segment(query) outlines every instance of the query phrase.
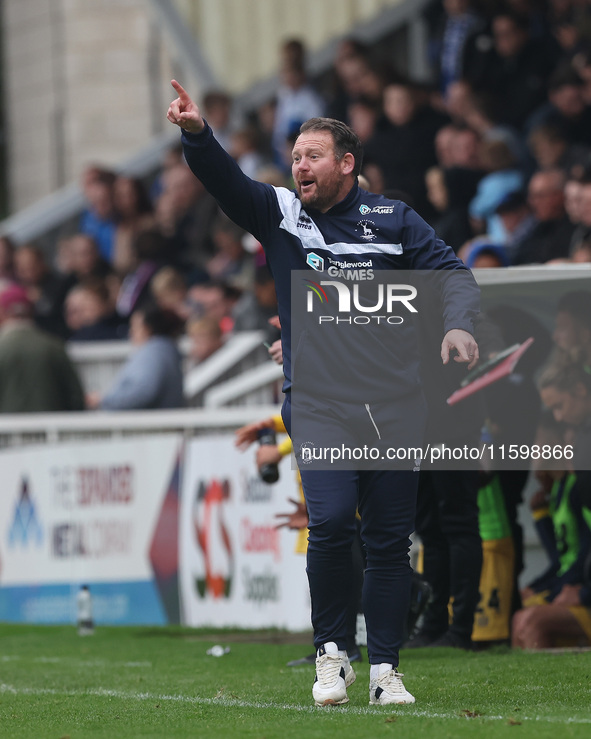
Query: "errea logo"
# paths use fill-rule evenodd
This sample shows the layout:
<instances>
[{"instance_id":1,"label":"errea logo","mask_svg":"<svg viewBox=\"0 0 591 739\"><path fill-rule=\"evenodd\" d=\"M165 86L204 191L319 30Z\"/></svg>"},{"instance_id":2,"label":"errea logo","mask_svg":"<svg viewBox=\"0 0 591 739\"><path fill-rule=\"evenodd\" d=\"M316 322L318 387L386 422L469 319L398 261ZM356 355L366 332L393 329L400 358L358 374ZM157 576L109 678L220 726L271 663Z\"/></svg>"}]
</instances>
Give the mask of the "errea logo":
<instances>
[{"instance_id":1,"label":"errea logo","mask_svg":"<svg viewBox=\"0 0 591 739\"><path fill-rule=\"evenodd\" d=\"M324 271L324 259L320 256L314 253L315 252L310 252L307 256L306 263L310 266L315 270L320 271Z\"/></svg>"}]
</instances>

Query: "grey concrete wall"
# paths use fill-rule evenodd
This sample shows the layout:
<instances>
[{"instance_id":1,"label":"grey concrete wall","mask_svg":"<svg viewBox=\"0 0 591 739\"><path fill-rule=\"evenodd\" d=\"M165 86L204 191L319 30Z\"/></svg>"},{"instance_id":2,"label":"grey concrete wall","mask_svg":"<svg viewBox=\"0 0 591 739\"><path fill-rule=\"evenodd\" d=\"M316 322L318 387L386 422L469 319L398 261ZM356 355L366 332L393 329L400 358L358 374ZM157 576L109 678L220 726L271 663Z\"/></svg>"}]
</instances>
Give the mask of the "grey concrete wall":
<instances>
[{"instance_id":1,"label":"grey concrete wall","mask_svg":"<svg viewBox=\"0 0 591 739\"><path fill-rule=\"evenodd\" d=\"M16 211L78 177L86 164L96 162L112 166L147 143L166 123L164 118L171 67L157 30L152 25L149 3L140 0L3 0L5 98L8 150L8 176L11 211Z\"/></svg>"}]
</instances>

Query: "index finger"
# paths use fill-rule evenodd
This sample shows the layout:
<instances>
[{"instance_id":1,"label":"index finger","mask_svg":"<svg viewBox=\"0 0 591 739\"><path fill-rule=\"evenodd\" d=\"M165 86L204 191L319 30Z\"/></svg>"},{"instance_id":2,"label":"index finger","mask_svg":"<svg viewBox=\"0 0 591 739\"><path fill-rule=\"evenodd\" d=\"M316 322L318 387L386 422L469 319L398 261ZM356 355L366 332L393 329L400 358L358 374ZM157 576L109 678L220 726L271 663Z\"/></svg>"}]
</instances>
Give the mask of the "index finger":
<instances>
[{"instance_id":1,"label":"index finger","mask_svg":"<svg viewBox=\"0 0 591 739\"><path fill-rule=\"evenodd\" d=\"M185 102L191 99L188 94L182 86L175 79L171 80L171 84L175 90L178 94L180 99Z\"/></svg>"}]
</instances>

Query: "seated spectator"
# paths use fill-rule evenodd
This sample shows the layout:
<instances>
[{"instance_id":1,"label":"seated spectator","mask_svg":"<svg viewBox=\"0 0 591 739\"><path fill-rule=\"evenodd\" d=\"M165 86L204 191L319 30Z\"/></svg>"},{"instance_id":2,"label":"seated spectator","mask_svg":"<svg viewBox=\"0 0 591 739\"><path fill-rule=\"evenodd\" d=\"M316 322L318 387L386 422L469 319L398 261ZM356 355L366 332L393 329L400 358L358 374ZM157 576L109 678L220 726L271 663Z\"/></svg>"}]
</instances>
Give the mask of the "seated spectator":
<instances>
[{"instance_id":1,"label":"seated spectator","mask_svg":"<svg viewBox=\"0 0 591 739\"><path fill-rule=\"evenodd\" d=\"M211 281L219 281L228 283L242 290L251 288L253 283L254 267L252 256L245 251L243 242L246 232L234 223L224 214L220 211L213 227L212 236L215 246L215 254L205 265Z\"/></svg>"},{"instance_id":2,"label":"seated spectator","mask_svg":"<svg viewBox=\"0 0 591 739\"><path fill-rule=\"evenodd\" d=\"M587 43L584 48L575 55L572 60L572 65L583 81L582 92L582 96L584 101L587 106L591 105L591 44Z\"/></svg>"},{"instance_id":3,"label":"seated spectator","mask_svg":"<svg viewBox=\"0 0 591 739\"><path fill-rule=\"evenodd\" d=\"M492 49L483 39L475 38L475 42L464 58L464 77L476 88L496 95L505 102L500 113L502 122L520 130L530 114L544 102L547 79L555 67L560 55L558 45L552 40L536 38L532 35L528 18L517 13L503 10L496 13L492 20Z\"/></svg>"},{"instance_id":4,"label":"seated spectator","mask_svg":"<svg viewBox=\"0 0 591 739\"><path fill-rule=\"evenodd\" d=\"M113 187L114 208L117 216L112 263L114 270L123 277L136 267L133 251L133 240L138 233L154 227L155 221L152 204L147 191L140 179L119 175L115 180Z\"/></svg>"},{"instance_id":5,"label":"seated spectator","mask_svg":"<svg viewBox=\"0 0 591 739\"><path fill-rule=\"evenodd\" d=\"M288 187L288 182L286 177L282 170L273 165L265 165L257 173L256 180L260 182L273 185L275 187Z\"/></svg>"},{"instance_id":6,"label":"seated spectator","mask_svg":"<svg viewBox=\"0 0 591 739\"><path fill-rule=\"evenodd\" d=\"M475 188L464 182L459 169L450 169L444 170L438 167L431 167L426 174L427 197L437 214L430 222L438 236L457 252L462 245L473 236L473 232L468 218L467 207L468 203L475 194Z\"/></svg>"},{"instance_id":7,"label":"seated spectator","mask_svg":"<svg viewBox=\"0 0 591 739\"><path fill-rule=\"evenodd\" d=\"M492 94L484 92L473 92L469 95L466 105L466 122L469 127L477 132L482 141L502 141L507 145L519 167L520 171L527 172L531 169L531 160L520 134L516 129L500 123L500 100Z\"/></svg>"},{"instance_id":8,"label":"seated spectator","mask_svg":"<svg viewBox=\"0 0 591 739\"><path fill-rule=\"evenodd\" d=\"M542 170L558 168L568 171L574 164L585 160L589 153L588 147L578 144L572 144L562 127L552 122L538 124L531 129L527 139L528 146L538 169Z\"/></svg>"},{"instance_id":9,"label":"seated spectator","mask_svg":"<svg viewBox=\"0 0 591 739\"><path fill-rule=\"evenodd\" d=\"M230 152L231 134L231 123L232 99L227 93L222 90L210 90L204 95L202 104L203 114L215 135L216 139L226 151Z\"/></svg>"},{"instance_id":10,"label":"seated spectator","mask_svg":"<svg viewBox=\"0 0 591 739\"><path fill-rule=\"evenodd\" d=\"M448 124L441 127L437 132L434 140L437 162L441 168L450 168L456 166L453 147L453 139L459 128L454 124ZM475 139L476 134L473 132Z\"/></svg>"},{"instance_id":11,"label":"seated spectator","mask_svg":"<svg viewBox=\"0 0 591 739\"><path fill-rule=\"evenodd\" d=\"M202 362L208 358L223 346L223 333L217 320L211 317L204 317L200 318L194 317L187 322L186 332L190 339L190 344L189 355L197 364Z\"/></svg>"},{"instance_id":12,"label":"seated spectator","mask_svg":"<svg viewBox=\"0 0 591 739\"><path fill-rule=\"evenodd\" d=\"M450 85L460 79L462 68L463 50L467 39L482 23L474 8L474 3L469 0L444 0L443 5L445 14L438 59L439 64L440 86L444 97L449 89Z\"/></svg>"},{"instance_id":13,"label":"seated spectator","mask_svg":"<svg viewBox=\"0 0 591 739\"><path fill-rule=\"evenodd\" d=\"M150 187L149 192L150 199L153 205L157 202L164 190L164 181L169 170L184 163L184 158L182 148L182 144L179 140L179 142L171 146L164 152L160 166L160 170L153 181Z\"/></svg>"},{"instance_id":14,"label":"seated spectator","mask_svg":"<svg viewBox=\"0 0 591 739\"><path fill-rule=\"evenodd\" d=\"M188 300L188 290L185 280L180 272L173 267L167 266L160 269L153 277L150 285L152 297L157 305L164 310L170 310L177 314L182 320L187 320L191 310L191 306Z\"/></svg>"},{"instance_id":15,"label":"seated spectator","mask_svg":"<svg viewBox=\"0 0 591 739\"><path fill-rule=\"evenodd\" d=\"M294 39L284 42L281 52L280 85L277 96L273 136L273 145L276 158L274 162L288 173L291 166L291 158L287 163L284 158L284 143L289 135L297 131L302 123L310 118L321 116L324 111L324 102L311 86L307 78L306 69L305 48L301 41Z\"/></svg>"},{"instance_id":16,"label":"seated spectator","mask_svg":"<svg viewBox=\"0 0 591 739\"><path fill-rule=\"evenodd\" d=\"M564 258L568 256L571 239L574 227L567 217L564 207L564 196L565 174L562 170L553 169L535 173L530 180L528 186L528 202L538 222L528 237L522 241L515 255L513 264L522 264L545 263L551 260Z\"/></svg>"},{"instance_id":17,"label":"seated spectator","mask_svg":"<svg viewBox=\"0 0 591 739\"><path fill-rule=\"evenodd\" d=\"M585 239L577 244L577 246L571 251L570 258L571 261L578 264L591 262L591 239Z\"/></svg>"},{"instance_id":18,"label":"seated spectator","mask_svg":"<svg viewBox=\"0 0 591 739\"><path fill-rule=\"evenodd\" d=\"M463 80L456 80L449 85L444 100L444 109L454 123L460 126L465 126L467 122L468 105L472 91L471 85Z\"/></svg>"},{"instance_id":19,"label":"seated spectator","mask_svg":"<svg viewBox=\"0 0 591 739\"><path fill-rule=\"evenodd\" d=\"M532 232L538 223L528 204L526 195L522 190L507 194L497 207L495 212L498 217L504 233L502 240L509 262L512 263L521 244Z\"/></svg>"},{"instance_id":20,"label":"seated spectator","mask_svg":"<svg viewBox=\"0 0 591 739\"><path fill-rule=\"evenodd\" d=\"M576 501L580 508L580 515L573 519L563 512L559 533L558 547L566 534L575 545L575 557L558 587L550 594L551 602L543 605L535 605L521 610L515 615L513 623L513 645L525 648L547 648L566 644L583 645L591 644L591 569L588 557L591 537L591 474L590 470L591 450L591 376L580 363L581 362L555 362L547 367L540 380L541 396L544 403L552 412L557 422L566 424L575 430L573 466L575 478L568 491L564 490L561 500L567 495L569 502Z\"/></svg>"},{"instance_id":21,"label":"seated spectator","mask_svg":"<svg viewBox=\"0 0 591 739\"><path fill-rule=\"evenodd\" d=\"M471 269L494 268L500 268L509 266L509 261L503 246L497 244L485 242L481 243L475 242L472 246L465 260L466 265Z\"/></svg>"},{"instance_id":22,"label":"seated spectator","mask_svg":"<svg viewBox=\"0 0 591 739\"><path fill-rule=\"evenodd\" d=\"M472 172L477 182L485 173L482 169L480 158L480 136L476 131L470 128L456 124L450 124L442 127L435 136L435 146L438 164L444 169L458 168Z\"/></svg>"},{"instance_id":23,"label":"seated spectator","mask_svg":"<svg viewBox=\"0 0 591 739\"><path fill-rule=\"evenodd\" d=\"M347 109L347 119L351 128L355 131L362 143L369 141L375 132L377 123L380 115L380 109L379 105L370 100L361 98L351 102Z\"/></svg>"},{"instance_id":24,"label":"seated spectator","mask_svg":"<svg viewBox=\"0 0 591 739\"><path fill-rule=\"evenodd\" d=\"M565 209L567 209L570 221L576 225L570 241L569 252L572 256L582 242L591 238L591 177L588 172L580 180L576 181L571 179L565 184Z\"/></svg>"},{"instance_id":25,"label":"seated spectator","mask_svg":"<svg viewBox=\"0 0 591 739\"><path fill-rule=\"evenodd\" d=\"M96 280L103 281L108 289L111 300L114 305L121 286L121 281L109 263L101 256L95 241L91 237L84 234L76 234L69 239L67 244L68 254L68 278L70 286L89 280Z\"/></svg>"},{"instance_id":26,"label":"seated spectator","mask_svg":"<svg viewBox=\"0 0 591 739\"><path fill-rule=\"evenodd\" d=\"M564 62L555 69L548 82L548 102L533 113L526 123L526 130L530 131L541 124L552 125L564 132L565 139L572 144L591 145L591 107L586 106L583 96L583 81L570 63Z\"/></svg>"},{"instance_id":27,"label":"seated spectator","mask_svg":"<svg viewBox=\"0 0 591 739\"><path fill-rule=\"evenodd\" d=\"M14 257L15 249L14 245L9 237L5 235L0 237L0 279L12 281L15 279L14 268Z\"/></svg>"},{"instance_id":28,"label":"seated spectator","mask_svg":"<svg viewBox=\"0 0 591 739\"><path fill-rule=\"evenodd\" d=\"M64 317L66 325L70 335L71 335L83 328L87 319L86 314L86 297L85 292L77 287L73 287L67 295L64 306Z\"/></svg>"},{"instance_id":29,"label":"seated spectator","mask_svg":"<svg viewBox=\"0 0 591 739\"><path fill-rule=\"evenodd\" d=\"M338 44L333 64L334 78L332 89L327 95L329 101L326 115L347 122L347 112L349 107L353 102L363 99L369 101L375 105L381 106L382 96L384 86L382 76L370 61L368 49L359 42L350 39L344 39Z\"/></svg>"},{"instance_id":30,"label":"seated spectator","mask_svg":"<svg viewBox=\"0 0 591 739\"><path fill-rule=\"evenodd\" d=\"M522 601L525 607L552 601L566 584L581 582L584 563L587 555L588 546L583 543L591 538L583 516L581 502L576 493L576 475L566 470L548 470L537 475L544 486L534 494L530 500L530 505L536 528L550 561L549 567L521 591ZM570 574L574 566L575 572Z\"/></svg>"},{"instance_id":31,"label":"seated spectator","mask_svg":"<svg viewBox=\"0 0 591 739\"><path fill-rule=\"evenodd\" d=\"M233 310L234 322L234 331L255 330L265 330L269 328L269 319L277 313L277 300L273 278L267 266L263 264L256 268L254 279L254 291L245 291Z\"/></svg>"},{"instance_id":32,"label":"seated spectator","mask_svg":"<svg viewBox=\"0 0 591 739\"><path fill-rule=\"evenodd\" d=\"M483 167L488 173L479 181L476 194L469 205L469 213L474 225L475 233L485 231L490 238L495 241L502 241L504 234L496 209L507 195L521 189L525 184L523 175L516 166L516 162L507 144L500 140L482 141L480 158Z\"/></svg>"},{"instance_id":33,"label":"seated spectator","mask_svg":"<svg viewBox=\"0 0 591 739\"><path fill-rule=\"evenodd\" d=\"M236 161L243 172L250 178L255 179L258 172L265 163L265 159L259 149L257 131L251 127L245 127L236 131L231 135L230 142L230 154Z\"/></svg>"},{"instance_id":34,"label":"seated spectator","mask_svg":"<svg viewBox=\"0 0 591 739\"><path fill-rule=\"evenodd\" d=\"M114 304L105 281L98 278L90 278L73 287L66 297L65 314L67 324L70 331L70 340L75 342L88 341L113 341L127 339L127 323L114 311Z\"/></svg>"},{"instance_id":35,"label":"seated spectator","mask_svg":"<svg viewBox=\"0 0 591 739\"><path fill-rule=\"evenodd\" d=\"M29 298L33 304L35 321L39 327L49 332L65 338L67 333L63 317L63 305L69 285L67 279L51 271L40 248L30 244L19 247L15 253L15 276L17 280L25 289Z\"/></svg>"},{"instance_id":36,"label":"seated spectator","mask_svg":"<svg viewBox=\"0 0 591 739\"><path fill-rule=\"evenodd\" d=\"M582 177L574 174L570 172L564 187L565 210L571 222L575 227L579 226L581 213ZM577 234L575 230L573 237Z\"/></svg>"},{"instance_id":37,"label":"seated spectator","mask_svg":"<svg viewBox=\"0 0 591 739\"><path fill-rule=\"evenodd\" d=\"M215 283L211 282L193 285L189 290L189 300L196 315L202 317L210 317L217 321L224 335L233 330L234 321L232 315L235 306L241 295L241 291L223 283Z\"/></svg>"},{"instance_id":38,"label":"seated spectator","mask_svg":"<svg viewBox=\"0 0 591 739\"><path fill-rule=\"evenodd\" d=\"M24 288L13 283L0 293L0 413L78 411L84 409L84 395L77 373L59 340L36 327L33 321L33 304Z\"/></svg>"},{"instance_id":39,"label":"seated spectator","mask_svg":"<svg viewBox=\"0 0 591 739\"><path fill-rule=\"evenodd\" d=\"M418 213L425 213L428 207L424 177L428 168L436 164L436 159L433 141L437 131L446 121L445 117L428 106L421 106L418 101L416 91L409 82L388 84L384 91L383 120L376 128L376 132L365 146L366 163L379 167L383 175L384 189L399 189L408 193L414 199ZM367 165L364 172L367 177Z\"/></svg>"},{"instance_id":40,"label":"seated spectator","mask_svg":"<svg viewBox=\"0 0 591 739\"><path fill-rule=\"evenodd\" d=\"M168 242L158 230L149 230L138 234L134 240L133 245L134 256L137 266L135 270L124 278L117 297L116 306L117 313L126 320L134 311L150 302L150 282L158 270L168 262Z\"/></svg>"},{"instance_id":41,"label":"seated spectator","mask_svg":"<svg viewBox=\"0 0 591 739\"><path fill-rule=\"evenodd\" d=\"M87 396L88 407L106 410L125 410L181 408L185 405L183 394L182 358L176 344L176 338L182 329L182 323L176 314L155 307L133 312L130 323L130 340L138 349L120 370L111 388L102 398L96 394Z\"/></svg>"},{"instance_id":42,"label":"seated spectator","mask_svg":"<svg viewBox=\"0 0 591 739\"><path fill-rule=\"evenodd\" d=\"M68 239L68 264L69 272L77 282L91 278L99 278L104 279L113 274L113 270L111 266L101 255L97 245L93 238L85 234L80 233L73 236Z\"/></svg>"},{"instance_id":43,"label":"seated spectator","mask_svg":"<svg viewBox=\"0 0 591 739\"><path fill-rule=\"evenodd\" d=\"M156 204L156 218L157 230L167 239L168 262L187 272L201 267L214 251L210 236L212 224L218 212L218 207L213 197L207 193L199 180L195 178L185 163L168 168L163 178L163 191Z\"/></svg>"},{"instance_id":44,"label":"seated spectator","mask_svg":"<svg viewBox=\"0 0 591 739\"><path fill-rule=\"evenodd\" d=\"M112 172L91 166L85 172L83 178L83 189L87 202L87 207L81 217L79 231L92 237L98 245L101 255L110 263L112 262L116 228L116 216L113 195L113 185L116 177Z\"/></svg>"},{"instance_id":45,"label":"seated spectator","mask_svg":"<svg viewBox=\"0 0 591 739\"><path fill-rule=\"evenodd\" d=\"M591 369L591 292L580 290L564 294L558 303L552 337L554 344L562 351L568 354L573 361L579 360Z\"/></svg>"}]
</instances>

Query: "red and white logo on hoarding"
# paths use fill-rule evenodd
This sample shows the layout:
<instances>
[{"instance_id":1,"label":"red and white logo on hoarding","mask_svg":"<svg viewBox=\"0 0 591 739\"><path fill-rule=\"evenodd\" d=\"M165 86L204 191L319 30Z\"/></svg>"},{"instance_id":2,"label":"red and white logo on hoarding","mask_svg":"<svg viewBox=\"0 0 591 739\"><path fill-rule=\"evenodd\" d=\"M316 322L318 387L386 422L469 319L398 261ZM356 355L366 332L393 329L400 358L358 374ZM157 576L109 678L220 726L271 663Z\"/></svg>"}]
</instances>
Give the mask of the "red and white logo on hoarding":
<instances>
[{"instance_id":1,"label":"red and white logo on hoarding","mask_svg":"<svg viewBox=\"0 0 591 739\"><path fill-rule=\"evenodd\" d=\"M193 529L200 561L197 572L194 573L195 588L200 597L204 598L208 595L214 598L228 598L231 593L234 570L234 554L229 529L225 520L225 507L231 496L231 486L229 480L199 480L193 504Z\"/></svg>"}]
</instances>

